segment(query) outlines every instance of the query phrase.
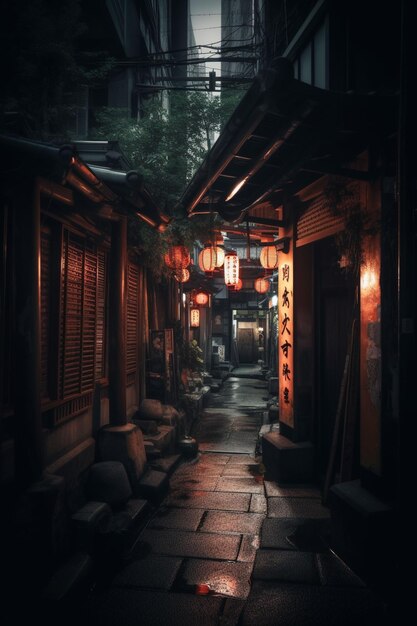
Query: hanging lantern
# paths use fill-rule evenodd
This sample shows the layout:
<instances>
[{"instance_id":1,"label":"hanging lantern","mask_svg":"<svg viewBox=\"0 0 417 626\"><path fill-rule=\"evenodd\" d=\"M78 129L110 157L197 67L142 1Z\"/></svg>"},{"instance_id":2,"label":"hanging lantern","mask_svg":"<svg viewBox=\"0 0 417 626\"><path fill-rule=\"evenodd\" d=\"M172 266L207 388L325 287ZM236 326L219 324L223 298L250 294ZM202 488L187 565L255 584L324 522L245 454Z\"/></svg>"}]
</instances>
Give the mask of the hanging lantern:
<instances>
[{"instance_id":1,"label":"hanging lantern","mask_svg":"<svg viewBox=\"0 0 417 626\"><path fill-rule=\"evenodd\" d=\"M198 308L191 308L190 311L190 327L195 328L199 327L200 323L200 312Z\"/></svg>"},{"instance_id":2,"label":"hanging lantern","mask_svg":"<svg viewBox=\"0 0 417 626\"><path fill-rule=\"evenodd\" d=\"M190 277L190 273L188 269L184 268L184 269L175 270L174 273L174 277L178 282L183 283L187 282L188 281Z\"/></svg>"},{"instance_id":3,"label":"hanging lantern","mask_svg":"<svg viewBox=\"0 0 417 626\"><path fill-rule=\"evenodd\" d=\"M215 249L216 257L216 261L215 266L218 268L222 267L224 262L225 254L224 248L220 246L222 242L216 242L216 244L214 248Z\"/></svg>"},{"instance_id":4,"label":"hanging lantern","mask_svg":"<svg viewBox=\"0 0 417 626\"><path fill-rule=\"evenodd\" d=\"M238 282L235 287L235 291L238 291L242 289L243 283L241 279L239 277Z\"/></svg>"},{"instance_id":5,"label":"hanging lantern","mask_svg":"<svg viewBox=\"0 0 417 626\"><path fill-rule=\"evenodd\" d=\"M260 277L255 280L254 284L254 288L258 293L263 294L267 292L269 290L270 284L269 280L266 278Z\"/></svg>"},{"instance_id":6,"label":"hanging lantern","mask_svg":"<svg viewBox=\"0 0 417 626\"><path fill-rule=\"evenodd\" d=\"M226 286L235 288L238 283L239 277L239 259L236 252L234 251L225 255L224 262L224 277Z\"/></svg>"},{"instance_id":7,"label":"hanging lantern","mask_svg":"<svg viewBox=\"0 0 417 626\"><path fill-rule=\"evenodd\" d=\"M213 272L216 266L217 259L216 248L209 244L207 244L204 248L199 254L198 261L199 266L201 270L207 273Z\"/></svg>"},{"instance_id":8,"label":"hanging lantern","mask_svg":"<svg viewBox=\"0 0 417 626\"><path fill-rule=\"evenodd\" d=\"M203 290L195 290L192 295L192 299L193 303L198 305L201 306L207 306L209 303L210 297L209 293Z\"/></svg>"},{"instance_id":9,"label":"hanging lantern","mask_svg":"<svg viewBox=\"0 0 417 626\"><path fill-rule=\"evenodd\" d=\"M171 269L177 270L184 269L190 264L191 259L189 251L185 246L179 245L174 246L170 246L164 256L164 261L167 266Z\"/></svg>"},{"instance_id":10,"label":"hanging lantern","mask_svg":"<svg viewBox=\"0 0 417 626\"><path fill-rule=\"evenodd\" d=\"M266 269L274 269L278 268L279 263L278 254L278 250L276 246L272 245L263 247L260 256L260 264Z\"/></svg>"}]
</instances>

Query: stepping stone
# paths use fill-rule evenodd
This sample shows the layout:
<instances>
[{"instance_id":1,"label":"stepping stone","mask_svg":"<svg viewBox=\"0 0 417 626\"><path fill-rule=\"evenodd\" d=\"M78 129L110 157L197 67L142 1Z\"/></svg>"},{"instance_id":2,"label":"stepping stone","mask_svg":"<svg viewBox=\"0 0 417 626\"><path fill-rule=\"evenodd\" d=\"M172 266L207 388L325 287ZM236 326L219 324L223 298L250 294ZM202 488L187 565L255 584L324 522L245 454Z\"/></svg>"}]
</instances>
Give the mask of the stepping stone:
<instances>
[{"instance_id":1,"label":"stepping stone","mask_svg":"<svg viewBox=\"0 0 417 626\"><path fill-rule=\"evenodd\" d=\"M314 584L320 584L320 579L316 563L315 554L310 552L292 552L284 550L261 550L257 552L253 573L253 580L272 580L284 582Z\"/></svg>"}]
</instances>

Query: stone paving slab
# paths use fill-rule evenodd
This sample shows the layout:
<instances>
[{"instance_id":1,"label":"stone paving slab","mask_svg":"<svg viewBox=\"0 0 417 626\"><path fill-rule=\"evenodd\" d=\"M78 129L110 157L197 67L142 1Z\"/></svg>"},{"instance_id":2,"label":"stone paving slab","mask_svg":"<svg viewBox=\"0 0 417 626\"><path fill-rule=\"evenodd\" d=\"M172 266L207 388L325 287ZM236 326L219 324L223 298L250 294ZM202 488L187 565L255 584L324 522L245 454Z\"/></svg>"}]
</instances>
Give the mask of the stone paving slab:
<instances>
[{"instance_id":1,"label":"stone paving slab","mask_svg":"<svg viewBox=\"0 0 417 626\"><path fill-rule=\"evenodd\" d=\"M208 585L211 591L221 595L243 599L248 596L250 589L250 580L252 569L252 563L236 562L214 561L202 559L191 559L186 562L183 574L183 577L187 585Z\"/></svg>"},{"instance_id":2,"label":"stone paving slab","mask_svg":"<svg viewBox=\"0 0 417 626\"><path fill-rule=\"evenodd\" d=\"M251 493L245 493L210 492L204 491L192 491L185 497L179 497L174 495L166 497L165 504L180 508L203 508L207 510L213 509L222 510L249 511Z\"/></svg>"},{"instance_id":3,"label":"stone paving slab","mask_svg":"<svg viewBox=\"0 0 417 626\"><path fill-rule=\"evenodd\" d=\"M201 476L197 475L191 476L174 476L170 481L170 486L172 495L175 491L182 490L197 490L214 491L218 483L219 478L216 476Z\"/></svg>"},{"instance_id":4,"label":"stone paving slab","mask_svg":"<svg viewBox=\"0 0 417 626\"><path fill-rule=\"evenodd\" d=\"M232 466L233 465L249 465L256 464L256 461L254 456L246 454L233 454L235 455L230 455L228 463L228 467Z\"/></svg>"},{"instance_id":5,"label":"stone paving slab","mask_svg":"<svg viewBox=\"0 0 417 626\"><path fill-rule=\"evenodd\" d=\"M255 463L251 464L234 464L232 465L228 463L225 467L222 473L222 477L245 477L249 478L259 474L259 464Z\"/></svg>"},{"instance_id":6,"label":"stone paving slab","mask_svg":"<svg viewBox=\"0 0 417 626\"><path fill-rule=\"evenodd\" d=\"M268 517L294 517L317 518L327 518L331 516L328 508L323 506L321 502L314 498L282 497L268 497Z\"/></svg>"},{"instance_id":7,"label":"stone paving slab","mask_svg":"<svg viewBox=\"0 0 417 626\"><path fill-rule=\"evenodd\" d=\"M264 485L265 483L266 495L269 497L299 497L314 498L321 499L321 494L319 489L315 487L309 486L298 486L294 485L288 486L279 485L274 481L269 481L265 480Z\"/></svg>"},{"instance_id":8,"label":"stone paving slab","mask_svg":"<svg viewBox=\"0 0 417 626\"><path fill-rule=\"evenodd\" d=\"M312 519L300 518L265 518L262 526L260 544L262 548L266 548L286 550L296 550L301 548L305 551L320 552L327 551L327 545L323 539L329 531L330 525L330 521L324 518L322 519L316 518Z\"/></svg>"},{"instance_id":9,"label":"stone paving slab","mask_svg":"<svg viewBox=\"0 0 417 626\"><path fill-rule=\"evenodd\" d=\"M225 491L235 493L252 493L262 495L264 494L263 480L260 484L254 477L249 478L235 477L222 477L218 480L215 491Z\"/></svg>"},{"instance_id":10,"label":"stone paving slab","mask_svg":"<svg viewBox=\"0 0 417 626\"><path fill-rule=\"evenodd\" d=\"M139 540L143 543L149 545L153 552L160 554L189 557L230 560L235 560L238 555L241 542L241 535L221 535L213 533L197 533L175 530L147 529L141 533Z\"/></svg>"},{"instance_id":11,"label":"stone paving slab","mask_svg":"<svg viewBox=\"0 0 417 626\"><path fill-rule=\"evenodd\" d=\"M241 614L245 605L245 600L233 598L227 598L224 605L222 614L219 620L219 624L222 626L238 626L240 617Z\"/></svg>"},{"instance_id":12,"label":"stone paving slab","mask_svg":"<svg viewBox=\"0 0 417 626\"><path fill-rule=\"evenodd\" d=\"M242 452L249 453L254 449L255 445L254 441L250 442L242 441L229 439L228 441L216 443L212 442L207 442L199 444L199 448L204 451L212 451L217 450L220 452L230 453L230 454Z\"/></svg>"},{"instance_id":13,"label":"stone paving slab","mask_svg":"<svg viewBox=\"0 0 417 626\"><path fill-rule=\"evenodd\" d=\"M264 516L256 513L241 513L217 511L208 511L205 516L201 525L200 530L210 532L248 534L259 534Z\"/></svg>"},{"instance_id":14,"label":"stone paving slab","mask_svg":"<svg viewBox=\"0 0 417 626\"><path fill-rule=\"evenodd\" d=\"M126 565L114 578L111 585L121 587L141 587L162 589L169 590L173 584L183 559L173 557L151 554L142 559L138 559Z\"/></svg>"},{"instance_id":15,"label":"stone paving slab","mask_svg":"<svg viewBox=\"0 0 417 626\"><path fill-rule=\"evenodd\" d=\"M156 514L149 524L147 528L166 528L193 531L196 531L204 514L204 509L193 509L165 508L163 507L158 510Z\"/></svg>"},{"instance_id":16,"label":"stone paving slab","mask_svg":"<svg viewBox=\"0 0 417 626\"><path fill-rule=\"evenodd\" d=\"M368 624L387 624L384 620L386 614L383 606L368 589L327 587L316 585L280 584L269 582L255 581L244 608L239 626L275 626L279 625L292 626L362 626Z\"/></svg>"},{"instance_id":17,"label":"stone paving slab","mask_svg":"<svg viewBox=\"0 0 417 626\"><path fill-rule=\"evenodd\" d=\"M320 579L315 554L311 552L293 552L285 550L270 550L260 549L257 553L254 566L253 575L253 579L258 580L272 580L284 582L315 584L320 584Z\"/></svg>"},{"instance_id":18,"label":"stone paving slab","mask_svg":"<svg viewBox=\"0 0 417 626\"><path fill-rule=\"evenodd\" d=\"M259 549L259 535L243 535L238 557L237 560L240 562L248 562L253 563L255 559L257 550Z\"/></svg>"},{"instance_id":19,"label":"stone paving slab","mask_svg":"<svg viewBox=\"0 0 417 626\"><path fill-rule=\"evenodd\" d=\"M344 562L333 553L329 552L329 553L318 554L316 555L321 582L324 585L339 586L346 586L365 587L365 584L360 577L355 574Z\"/></svg>"},{"instance_id":20,"label":"stone paving slab","mask_svg":"<svg viewBox=\"0 0 417 626\"><path fill-rule=\"evenodd\" d=\"M258 494L252 494L250 506L250 512L256 513L260 513L266 515L267 511L267 500L264 495Z\"/></svg>"},{"instance_id":21,"label":"stone paving slab","mask_svg":"<svg viewBox=\"0 0 417 626\"><path fill-rule=\"evenodd\" d=\"M181 593L168 593L161 591L139 590L114 588L102 593L94 595L86 611L88 626L167 626L212 626L218 623L219 616L222 612L223 598L214 596L204 597Z\"/></svg>"}]
</instances>

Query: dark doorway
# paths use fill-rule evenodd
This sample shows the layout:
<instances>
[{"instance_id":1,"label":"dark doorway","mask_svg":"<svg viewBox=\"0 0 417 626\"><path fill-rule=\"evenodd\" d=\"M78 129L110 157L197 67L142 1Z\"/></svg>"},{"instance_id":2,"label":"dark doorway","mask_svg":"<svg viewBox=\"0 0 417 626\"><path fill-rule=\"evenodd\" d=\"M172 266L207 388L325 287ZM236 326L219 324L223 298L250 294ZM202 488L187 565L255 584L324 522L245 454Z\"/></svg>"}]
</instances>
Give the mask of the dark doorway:
<instances>
[{"instance_id":1,"label":"dark doorway","mask_svg":"<svg viewBox=\"0 0 417 626\"><path fill-rule=\"evenodd\" d=\"M330 452L343 375L350 338L352 322L355 309L354 304L355 284L352 274L346 269L339 268L337 249L332 239L324 239L316 244L315 248L316 304L317 361L316 374L316 399L315 440L317 452L317 469L320 476L324 477L326 473Z\"/></svg>"}]
</instances>

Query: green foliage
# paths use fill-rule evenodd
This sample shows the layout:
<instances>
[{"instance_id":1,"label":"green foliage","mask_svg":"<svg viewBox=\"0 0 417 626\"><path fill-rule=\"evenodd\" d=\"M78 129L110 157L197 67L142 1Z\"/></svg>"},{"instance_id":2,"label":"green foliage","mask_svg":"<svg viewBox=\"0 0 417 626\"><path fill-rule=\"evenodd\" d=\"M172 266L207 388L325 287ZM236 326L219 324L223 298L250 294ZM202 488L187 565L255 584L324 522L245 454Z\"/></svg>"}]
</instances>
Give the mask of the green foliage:
<instances>
[{"instance_id":1,"label":"green foliage","mask_svg":"<svg viewBox=\"0 0 417 626\"><path fill-rule=\"evenodd\" d=\"M242 96L243 92L235 91L222 95L221 99L208 94L195 92L173 92L170 96L168 109L159 97L152 98L143 108L140 120L136 121L128 117L127 110L104 108L96 113L96 124L90 135L90 139L100 139L117 140L134 168L140 171L147 185L160 206L168 212L172 211L184 189L211 146L213 134L220 131Z\"/></svg>"},{"instance_id":2,"label":"green foliage","mask_svg":"<svg viewBox=\"0 0 417 626\"><path fill-rule=\"evenodd\" d=\"M195 339L188 342L184 342L182 347L182 351L180 355L182 366L195 372L199 372L203 371L204 361L202 357L203 353L202 349L199 347L198 343Z\"/></svg>"}]
</instances>

